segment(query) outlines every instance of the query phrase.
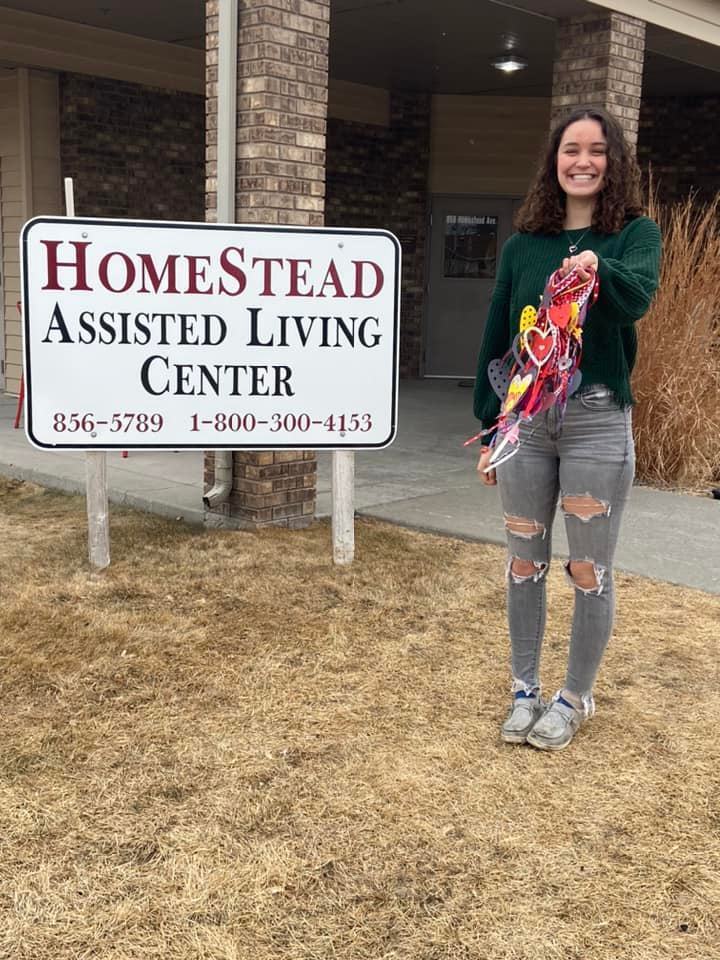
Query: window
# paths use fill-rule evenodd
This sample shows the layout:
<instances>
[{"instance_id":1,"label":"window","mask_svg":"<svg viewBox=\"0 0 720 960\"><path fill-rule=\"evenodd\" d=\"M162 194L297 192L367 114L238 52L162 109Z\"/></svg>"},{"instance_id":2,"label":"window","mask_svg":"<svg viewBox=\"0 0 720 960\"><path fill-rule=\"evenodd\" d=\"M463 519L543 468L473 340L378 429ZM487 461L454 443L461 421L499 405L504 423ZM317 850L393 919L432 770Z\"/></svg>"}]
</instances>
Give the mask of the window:
<instances>
[{"instance_id":1,"label":"window","mask_svg":"<svg viewBox=\"0 0 720 960\"><path fill-rule=\"evenodd\" d=\"M446 215L445 220L444 266L443 277L448 278L495 279L497 254L497 216L459 215Z\"/></svg>"}]
</instances>

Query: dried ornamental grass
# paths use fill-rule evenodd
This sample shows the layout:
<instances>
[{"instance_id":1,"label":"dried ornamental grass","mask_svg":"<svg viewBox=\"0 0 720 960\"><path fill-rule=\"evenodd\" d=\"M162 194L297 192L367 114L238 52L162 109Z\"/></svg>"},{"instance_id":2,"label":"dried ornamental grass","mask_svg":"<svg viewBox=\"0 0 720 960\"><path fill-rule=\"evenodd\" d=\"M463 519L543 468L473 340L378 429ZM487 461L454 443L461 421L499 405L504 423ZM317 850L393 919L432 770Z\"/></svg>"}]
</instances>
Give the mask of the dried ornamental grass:
<instances>
[{"instance_id":1,"label":"dried ornamental grass","mask_svg":"<svg viewBox=\"0 0 720 960\"><path fill-rule=\"evenodd\" d=\"M127 511L113 510L113 565L99 577L86 570L84 505L79 500L0 480L0 664L0 958L8 960L559 960L716 960L720 941L720 748L717 735L720 598L628 576L619 576L620 617L597 691L598 713L566 751L556 756L500 744L497 731L508 700L502 550L365 522L358 524L358 560L349 570L332 567L327 525L296 533L210 533ZM554 571L543 675L550 691L561 682L572 596Z\"/></svg>"},{"instance_id":2,"label":"dried ornamental grass","mask_svg":"<svg viewBox=\"0 0 720 960\"><path fill-rule=\"evenodd\" d=\"M709 206L697 206L692 199L668 208L651 202L650 214L659 222L663 235L663 260L659 290L648 313L638 326L639 351L632 387L637 401L634 413L638 479L651 485L701 487L720 480L720 195Z\"/></svg>"}]
</instances>

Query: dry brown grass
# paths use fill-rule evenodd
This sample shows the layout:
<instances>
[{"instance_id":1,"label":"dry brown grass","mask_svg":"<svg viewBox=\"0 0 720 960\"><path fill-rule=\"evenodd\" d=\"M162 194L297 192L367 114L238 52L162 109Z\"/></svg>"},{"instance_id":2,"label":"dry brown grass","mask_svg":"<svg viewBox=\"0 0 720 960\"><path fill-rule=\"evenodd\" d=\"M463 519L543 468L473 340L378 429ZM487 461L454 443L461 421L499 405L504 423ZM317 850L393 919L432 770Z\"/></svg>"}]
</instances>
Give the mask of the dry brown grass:
<instances>
[{"instance_id":1,"label":"dry brown grass","mask_svg":"<svg viewBox=\"0 0 720 960\"><path fill-rule=\"evenodd\" d=\"M620 576L620 618L598 690L598 714L565 753L550 755L500 744L496 730L506 708L507 686L501 550L364 522L358 524L359 558L349 571L332 568L326 525L298 533L206 533L154 517L113 511L113 567L98 577L86 569L83 502L0 480L0 534L2 538L0 812L0 957L15 960L423 960L716 960L720 941L720 749L717 735L720 598L627 576ZM549 690L561 681L571 595L553 574L545 672Z\"/></svg>"},{"instance_id":2,"label":"dry brown grass","mask_svg":"<svg viewBox=\"0 0 720 960\"><path fill-rule=\"evenodd\" d=\"M691 200L666 208L653 201L649 213L659 222L663 235L663 262L659 290L650 310L638 327L639 355L632 383L637 402L634 414L638 480L657 486L704 487L720 479L720 195L708 206L697 205Z\"/></svg>"}]
</instances>

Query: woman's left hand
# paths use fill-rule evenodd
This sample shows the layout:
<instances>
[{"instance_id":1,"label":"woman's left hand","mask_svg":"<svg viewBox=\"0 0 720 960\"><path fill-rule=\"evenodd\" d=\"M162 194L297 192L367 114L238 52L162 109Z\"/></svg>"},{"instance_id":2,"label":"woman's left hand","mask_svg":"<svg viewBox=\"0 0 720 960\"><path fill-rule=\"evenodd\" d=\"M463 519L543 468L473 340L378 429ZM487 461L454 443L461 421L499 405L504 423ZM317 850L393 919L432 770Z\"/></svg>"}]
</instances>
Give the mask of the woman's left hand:
<instances>
[{"instance_id":1,"label":"woman's left hand","mask_svg":"<svg viewBox=\"0 0 720 960\"><path fill-rule=\"evenodd\" d=\"M598 257L593 251L585 250L575 256L569 257L564 259L560 268L560 273L561 277L565 277L574 267L577 268L577 273L578 277L581 281L585 281L589 279L590 275L585 268L590 268L596 272L598 268Z\"/></svg>"}]
</instances>

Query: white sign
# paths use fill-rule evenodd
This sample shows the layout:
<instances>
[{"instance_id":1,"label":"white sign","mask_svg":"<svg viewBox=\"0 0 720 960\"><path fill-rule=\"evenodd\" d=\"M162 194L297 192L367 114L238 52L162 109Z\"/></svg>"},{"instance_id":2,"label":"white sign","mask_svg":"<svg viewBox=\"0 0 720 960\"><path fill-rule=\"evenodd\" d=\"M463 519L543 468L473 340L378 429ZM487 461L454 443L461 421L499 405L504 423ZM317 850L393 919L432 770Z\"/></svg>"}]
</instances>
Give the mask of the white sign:
<instances>
[{"instance_id":1,"label":"white sign","mask_svg":"<svg viewBox=\"0 0 720 960\"><path fill-rule=\"evenodd\" d=\"M21 236L27 433L31 443L43 448L102 449L246 449L381 448L391 443L396 433L400 246L394 235L382 230L250 226L70 218L38 217L26 223Z\"/></svg>"}]
</instances>

